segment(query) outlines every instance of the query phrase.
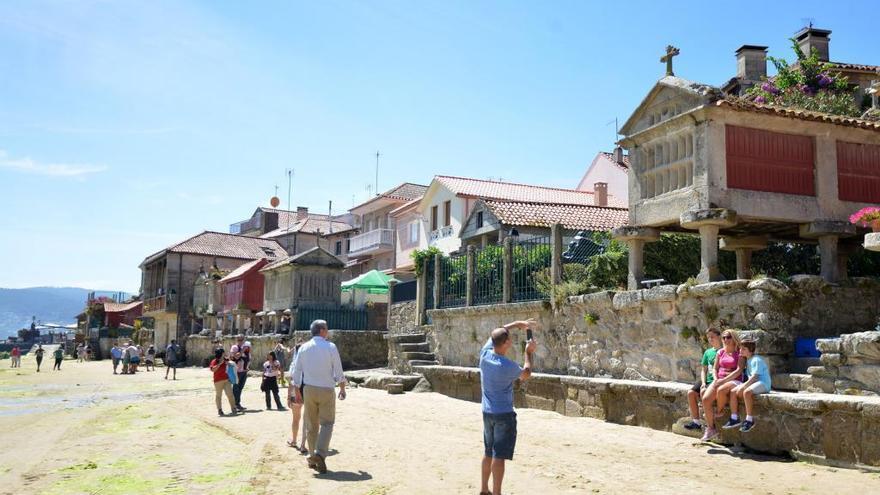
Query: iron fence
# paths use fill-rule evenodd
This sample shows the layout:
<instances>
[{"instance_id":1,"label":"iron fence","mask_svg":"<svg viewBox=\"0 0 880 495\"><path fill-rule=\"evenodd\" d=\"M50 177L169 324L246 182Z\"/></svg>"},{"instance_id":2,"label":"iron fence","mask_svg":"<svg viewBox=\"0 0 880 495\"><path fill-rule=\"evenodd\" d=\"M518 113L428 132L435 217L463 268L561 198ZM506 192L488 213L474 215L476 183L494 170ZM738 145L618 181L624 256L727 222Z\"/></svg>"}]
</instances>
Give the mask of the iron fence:
<instances>
[{"instance_id":1,"label":"iron fence","mask_svg":"<svg viewBox=\"0 0 880 495\"><path fill-rule=\"evenodd\" d=\"M368 311L364 308L307 308L300 307L297 311L297 329L308 329L313 321L317 319L327 320L328 329L339 330L368 330Z\"/></svg>"},{"instance_id":2,"label":"iron fence","mask_svg":"<svg viewBox=\"0 0 880 495\"><path fill-rule=\"evenodd\" d=\"M503 245L489 245L474 251L474 274L473 305L484 305L502 302L503 298Z\"/></svg>"},{"instance_id":3,"label":"iron fence","mask_svg":"<svg viewBox=\"0 0 880 495\"><path fill-rule=\"evenodd\" d=\"M441 278L439 304L440 308L458 307L466 305L467 279L467 257L465 253L462 253L442 258L440 273Z\"/></svg>"},{"instance_id":4,"label":"iron fence","mask_svg":"<svg viewBox=\"0 0 880 495\"><path fill-rule=\"evenodd\" d=\"M536 236L528 239L515 242L513 246L512 289L512 298L514 302L539 300L545 297L538 289L536 282L536 276L548 270L551 264L552 253L551 236Z\"/></svg>"},{"instance_id":5,"label":"iron fence","mask_svg":"<svg viewBox=\"0 0 880 495\"><path fill-rule=\"evenodd\" d=\"M415 280L399 283L394 287L392 295L392 303L397 303L410 301L414 301L417 296L417 281Z\"/></svg>"},{"instance_id":6,"label":"iron fence","mask_svg":"<svg viewBox=\"0 0 880 495\"><path fill-rule=\"evenodd\" d=\"M423 302L426 310L435 309L434 304L435 267L435 260L431 258L426 261L424 274L425 276L425 297Z\"/></svg>"}]
</instances>

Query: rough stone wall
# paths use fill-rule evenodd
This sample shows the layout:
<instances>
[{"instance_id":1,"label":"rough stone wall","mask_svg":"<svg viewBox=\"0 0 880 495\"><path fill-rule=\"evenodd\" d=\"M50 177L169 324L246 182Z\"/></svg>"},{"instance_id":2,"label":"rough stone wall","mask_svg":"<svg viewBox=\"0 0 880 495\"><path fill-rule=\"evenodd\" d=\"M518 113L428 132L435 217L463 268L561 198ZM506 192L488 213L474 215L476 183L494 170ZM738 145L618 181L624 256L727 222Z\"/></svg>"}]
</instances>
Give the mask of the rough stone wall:
<instances>
[{"instance_id":1,"label":"rough stone wall","mask_svg":"<svg viewBox=\"0 0 880 495\"><path fill-rule=\"evenodd\" d=\"M416 326L416 312L417 306L415 300L398 303L390 304L388 330L390 334L396 334L411 333Z\"/></svg>"},{"instance_id":2,"label":"rough stone wall","mask_svg":"<svg viewBox=\"0 0 880 495\"><path fill-rule=\"evenodd\" d=\"M344 369L354 369L386 366L388 357L388 347L384 338L385 332L371 331L354 331L333 330L329 331L329 340L337 345ZM273 350L278 339L282 337L288 338L288 346L292 348L295 343L304 342L312 337L309 331L295 331L293 337L278 334L259 336L248 336L247 340L251 342L252 348L252 358L250 364L250 369L259 371L268 353ZM205 366L213 358L214 338L194 335L188 337L186 344L187 356L188 365ZM232 335L221 338L221 345L228 350L235 344L235 339Z\"/></svg>"},{"instance_id":3,"label":"rough stone wall","mask_svg":"<svg viewBox=\"0 0 880 495\"><path fill-rule=\"evenodd\" d=\"M821 360L823 365L808 368L810 378L807 390L856 395L880 395L880 331L869 331L842 335L838 338L818 340L816 345L822 353Z\"/></svg>"},{"instance_id":4,"label":"rough stone wall","mask_svg":"<svg viewBox=\"0 0 880 495\"><path fill-rule=\"evenodd\" d=\"M880 292L876 281L854 279L840 285L828 285L820 277L803 276L794 278L790 286L774 279L740 280L695 285L663 286L637 291L603 292L573 297L555 310L541 302L445 309L429 311L433 324L427 333L434 352L442 365L477 366L479 351L492 329L514 320L535 317L541 325L535 336L540 343L534 368L543 372L588 376L692 382L699 376L699 362L704 348L703 331L711 325L741 330L742 336L758 340L758 353L766 357L774 373L786 372L796 337L832 336L873 328L880 312ZM514 360L521 361L524 335L515 332Z\"/></svg>"},{"instance_id":5,"label":"rough stone wall","mask_svg":"<svg viewBox=\"0 0 880 495\"><path fill-rule=\"evenodd\" d=\"M756 414L760 419L751 433L743 434L736 430L721 430L721 442L727 444L741 443L755 450L772 453L794 452L808 454L843 463L880 466L880 398L817 394L798 394L774 392L756 397ZM589 417L617 423L669 431L688 418L687 396L688 386L684 384L551 375L536 373L527 382L517 382L514 389L515 406L547 410L574 417ZM472 401L480 401L480 374L477 368L431 366L414 368L416 372L422 373L431 384L434 391L456 398Z\"/></svg>"}]
</instances>

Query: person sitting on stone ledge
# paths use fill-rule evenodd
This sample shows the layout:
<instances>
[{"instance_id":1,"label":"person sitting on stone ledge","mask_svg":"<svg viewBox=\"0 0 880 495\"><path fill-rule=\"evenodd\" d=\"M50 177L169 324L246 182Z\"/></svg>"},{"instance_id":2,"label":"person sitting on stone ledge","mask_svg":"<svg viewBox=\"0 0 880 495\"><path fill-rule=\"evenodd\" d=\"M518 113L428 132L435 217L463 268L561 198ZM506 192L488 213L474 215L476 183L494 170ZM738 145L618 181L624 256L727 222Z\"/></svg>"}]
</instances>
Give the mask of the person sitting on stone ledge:
<instances>
[{"instance_id":1,"label":"person sitting on stone ledge","mask_svg":"<svg viewBox=\"0 0 880 495\"><path fill-rule=\"evenodd\" d=\"M714 364L718 350L721 348L721 343L720 332L717 328L709 327L705 332L709 346L703 354L701 362L700 373L700 378L688 392L688 402L692 420L683 427L689 430L698 430L702 428L700 421L699 403L708 386L714 381Z\"/></svg>"},{"instance_id":2,"label":"person sitting on stone ledge","mask_svg":"<svg viewBox=\"0 0 880 495\"><path fill-rule=\"evenodd\" d=\"M723 427L728 430L739 426L741 432L748 432L753 428L755 421L753 414L754 406L754 396L765 393L769 393L771 389L771 378L768 365L761 357L755 354L756 346L756 341L743 341L740 346L741 354L747 359L747 373L749 377L746 382L732 389L730 393L730 399L731 417ZM738 416L738 398L742 398L745 405L746 413L745 421L741 422Z\"/></svg>"},{"instance_id":3,"label":"person sitting on stone ledge","mask_svg":"<svg viewBox=\"0 0 880 495\"><path fill-rule=\"evenodd\" d=\"M716 414L721 414L725 406L731 390L742 383L745 366L745 358L740 354L738 337L735 331L726 328L721 335L723 346L717 353L713 372L715 379L708 387L703 396L704 415L706 423L706 430L701 441L708 441L718 435L715 425ZM712 402L717 402L717 412L713 415Z\"/></svg>"}]
</instances>

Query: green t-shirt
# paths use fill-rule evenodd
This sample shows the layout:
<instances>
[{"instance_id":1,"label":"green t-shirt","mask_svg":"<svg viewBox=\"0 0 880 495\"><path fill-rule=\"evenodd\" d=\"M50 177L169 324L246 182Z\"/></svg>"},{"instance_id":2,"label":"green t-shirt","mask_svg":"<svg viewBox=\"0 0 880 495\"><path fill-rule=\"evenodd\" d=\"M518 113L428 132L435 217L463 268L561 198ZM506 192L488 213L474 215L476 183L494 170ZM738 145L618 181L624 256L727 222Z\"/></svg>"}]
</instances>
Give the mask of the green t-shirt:
<instances>
[{"instance_id":1,"label":"green t-shirt","mask_svg":"<svg viewBox=\"0 0 880 495\"><path fill-rule=\"evenodd\" d=\"M718 350L714 348L708 348L704 353L701 362L701 366L708 366L708 371L706 377L706 385L711 384L714 379L714 364Z\"/></svg>"},{"instance_id":2,"label":"green t-shirt","mask_svg":"<svg viewBox=\"0 0 880 495\"><path fill-rule=\"evenodd\" d=\"M55 359L63 359L63 351L60 347L53 352Z\"/></svg>"}]
</instances>

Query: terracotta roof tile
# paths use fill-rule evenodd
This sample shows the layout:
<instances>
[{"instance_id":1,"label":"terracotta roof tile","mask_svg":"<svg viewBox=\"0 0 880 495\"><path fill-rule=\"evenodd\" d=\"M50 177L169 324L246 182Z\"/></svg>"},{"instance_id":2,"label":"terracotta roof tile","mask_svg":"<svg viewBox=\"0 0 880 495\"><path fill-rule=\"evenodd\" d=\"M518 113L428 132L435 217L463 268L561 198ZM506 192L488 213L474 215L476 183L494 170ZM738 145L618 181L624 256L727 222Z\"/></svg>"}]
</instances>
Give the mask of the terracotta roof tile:
<instances>
[{"instance_id":1,"label":"terracotta roof tile","mask_svg":"<svg viewBox=\"0 0 880 495\"><path fill-rule=\"evenodd\" d=\"M103 307L105 312L125 312L134 309L143 304L143 301L133 301L135 302L125 303L107 302L103 303Z\"/></svg>"},{"instance_id":2,"label":"terracotta roof tile","mask_svg":"<svg viewBox=\"0 0 880 495\"><path fill-rule=\"evenodd\" d=\"M811 121L822 122L871 130L880 131L880 121L875 121L811 111L794 108L755 103L747 100L727 98L716 101L716 106L729 108L740 111L746 111L760 113L772 114L785 117Z\"/></svg>"},{"instance_id":3,"label":"terracotta roof tile","mask_svg":"<svg viewBox=\"0 0 880 495\"><path fill-rule=\"evenodd\" d=\"M410 201L420 197L427 191L428 186L411 183L403 183L395 188L384 193L381 195L389 198Z\"/></svg>"},{"instance_id":4,"label":"terracotta roof tile","mask_svg":"<svg viewBox=\"0 0 880 495\"><path fill-rule=\"evenodd\" d=\"M594 197L592 192L514 183L448 176L435 176L436 180L458 195L492 200L556 204L562 203L566 204L590 206L594 205ZM626 207L618 199L609 196L609 206Z\"/></svg>"},{"instance_id":5,"label":"terracotta roof tile","mask_svg":"<svg viewBox=\"0 0 880 495\"><path fill-rule=\"evenodd\" d=\"M604 157L616 166L622 170L627 171L630 166L629 155L623 155L623 163L618 163L614 158L614 152L600 152Z\"/></svg>"},{"instance_id":6,"label":"terracotta roof tile","mask_svg":"<svg viewBox=\"0 0 880 495\"><path fill-rule=\"evenodd\" d=\"M540 227L549 227L555 223L561 223L565 229L603 231L626 225L628 221L628 208L590 206L586 205L554 204L501 201L484 201L487 206L500 222L506 225Z\"/></svg>"},{"instance_id":7,"label":"terracotta roof tile","mask_svg":"<svg viewBox=\"0 0 880 495\"><path fill-rule=\"evenodd\" d=\"M837 62L829 62L834 68L848 70L867 71L871 72L876 71L880 71L880 66L874 65L856 64Z\"/></svg>"},{"instance_id":8,"label":"terracotta roof tile","mask_svg":"<svg viewBox=\"0 0 880 495\"><path fill-rule=\"evenodd\" d=\"M256 259L263 258L274 259L278 257L286 256L285 250L277 241L268 239L217 232L206 231L168 248L165 252L197 254L201 255L242 259Z\"/></svg>"},{"instance_id":9,"label":"terracotta roof tile","mask_svg":"<svg viewBox=\"0 0 880 495\"><path fill-rule=\"evenodd\" d=\"M256 260L243 264L232 271L222 278L221 278L219 282L224 283L232 281L241 277L252 271L261 269L267 262L267 258L261 258Z\"/></svg>"}]
</instances>

